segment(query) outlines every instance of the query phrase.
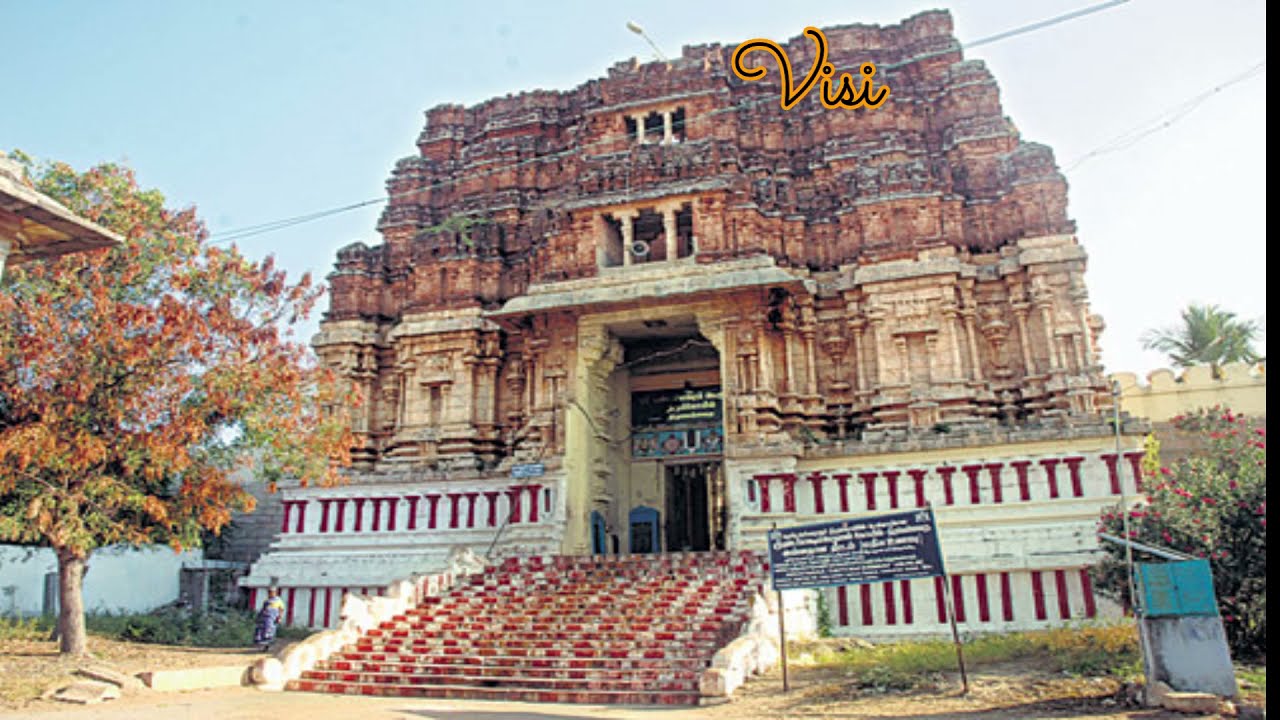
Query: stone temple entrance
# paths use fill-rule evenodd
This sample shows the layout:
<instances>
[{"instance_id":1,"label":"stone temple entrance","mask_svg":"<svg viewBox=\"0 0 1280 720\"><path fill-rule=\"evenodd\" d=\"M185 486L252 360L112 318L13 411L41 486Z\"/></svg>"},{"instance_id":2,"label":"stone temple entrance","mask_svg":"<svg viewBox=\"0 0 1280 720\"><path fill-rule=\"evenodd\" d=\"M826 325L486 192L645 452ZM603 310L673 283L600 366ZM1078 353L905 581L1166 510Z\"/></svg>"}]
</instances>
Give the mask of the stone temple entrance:
<instances>
[{"instance_id":1,"label":"stone temple entrance","mask_svg":"<svg viewBox=\"0 0 1280 720\"><path fill-rule=\"evenodd\" d=\"M727 523L727 504L721 463L701 461L668 465L665 469L666 525L666 550L671 551L704 551L725 549L725 527Z\"/></svg>"},{"instance_id":2,"label":"stone temple entrance","mask_svg":"<svg viewBox=\"0 0 1280 720\"><path fill-rule=\"evenodd\" d=\"M587 402L594 424L588 424L592 474L589 514L594 514L593 529L603 523L606 540L591 543L593 552L654 553L726 549L727 503L722 461L724 434L719 352L700 332L692 315L602 323L610 349L602 359L609 366L595 365L597 381L588 385Z\"/></svg>"}]
</instances>

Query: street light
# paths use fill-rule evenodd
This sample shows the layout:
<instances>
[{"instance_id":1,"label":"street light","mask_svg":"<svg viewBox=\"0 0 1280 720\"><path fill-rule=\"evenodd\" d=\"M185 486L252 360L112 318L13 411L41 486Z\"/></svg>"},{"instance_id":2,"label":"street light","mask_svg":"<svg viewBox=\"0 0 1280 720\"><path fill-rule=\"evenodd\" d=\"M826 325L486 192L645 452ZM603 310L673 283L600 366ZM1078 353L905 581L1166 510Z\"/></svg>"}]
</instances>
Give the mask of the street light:
<instances>
[{"instance_id":1,"label":"street light","mask_svg":"<svg viewBox=\"0 0 1280 720\"><path fill-rule=\"evenodd\" d=\"M669 62L669 59L665 56L654 42L640 25L634 21L629 20L626 24L626 28L632 32L640 36L648 43L655 53L658 59L663 62Z\"/></svg>"},{"instance_id":2,"label":"street light","mask_svg":"<svg viewBox=\"0 0 1280 720\"><path fill-rule=\"evenodd\" d=\"M1121 439L1120 408L1122 393L1122 389L1119 381L1112 379L1111 389L1113 410L1113 423L1115 443L1115 461L1118 475L1120 479L1120 495L1122 515L1122 527L1125 543L1125 557L1130 603L1136 615L1138 604L1134 574L1133 556L1132 552L1133 546L1130 534L1130 510L1120 462L1122 456Z\"/></svg>"}]
</instances>

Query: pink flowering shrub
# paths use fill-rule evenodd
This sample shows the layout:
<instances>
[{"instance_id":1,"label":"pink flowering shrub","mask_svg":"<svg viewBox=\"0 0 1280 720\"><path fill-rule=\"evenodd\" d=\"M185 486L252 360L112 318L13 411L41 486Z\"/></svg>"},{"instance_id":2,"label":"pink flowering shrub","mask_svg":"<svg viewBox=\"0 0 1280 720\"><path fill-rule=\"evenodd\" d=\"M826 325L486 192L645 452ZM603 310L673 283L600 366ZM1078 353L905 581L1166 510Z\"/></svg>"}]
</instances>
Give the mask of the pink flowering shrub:
<instances>
[{"instance_id":1,"label":"pink flowering shrub","mask_svg":"<svg viewBox=\"0 0 1280 720\"><path fill-rule=\"evenodd\" d=\"M1167 548L1210 561L1220 610L1234 656L1243 660L1266 658L1266 431L1256 420L1217 407L1174 418L1174 424L1179 430L1197 435L1204 442L1201 450L1144 478L1145 503L1129 511L1130 537L1138 542ZM1106 557L1097 570L1099 590L1129 605L1122 547L1103 542ZM1118 505L1104 512L1099 529L1117 536L1123 536L1123 513ZM1135 551L1135 561L1157 560Z\"/></svg>"}]
</instances>

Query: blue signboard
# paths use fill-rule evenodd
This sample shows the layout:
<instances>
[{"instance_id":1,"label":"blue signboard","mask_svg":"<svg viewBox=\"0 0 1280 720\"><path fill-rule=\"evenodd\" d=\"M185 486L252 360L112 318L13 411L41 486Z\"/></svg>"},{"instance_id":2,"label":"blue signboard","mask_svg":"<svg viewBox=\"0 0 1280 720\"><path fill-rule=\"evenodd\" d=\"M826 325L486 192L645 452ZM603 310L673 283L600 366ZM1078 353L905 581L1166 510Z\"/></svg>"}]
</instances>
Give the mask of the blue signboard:
<instances>
[{"instance_id":1,"label":"blue signboard","mask_svg":"<svg viewBox=\"0 0 1280 720\"><path fill-rule=\"evenodd\" d=\"M545 467L543 463L539 463L516 464L511 467L511 477L514 479L526 479L540 477L545 474Z\"/></svg>"},{"instance_id":2,"label":"blue signboard","mask_svg":"<svg viewBox=\"0 0 1280 720\"><path fill-rule=\"evenodd\" d=\"M1138 563L1137 568L1145 614L1149 616L1215 616L1219 614L1209 561L1202 559L1162 563Z\"/></svg>"},{"instance_id":3,"label":"blue signboard","mask_svg":"<svg viewBox=\"0 0 1280 720\"><path fill-rule=\"evenodd\" d=\"M773 530L768 535L771 573L775 590L827 587L940 576L945 573L932 510L925 509Z\"/></svg>"}]
</instances>

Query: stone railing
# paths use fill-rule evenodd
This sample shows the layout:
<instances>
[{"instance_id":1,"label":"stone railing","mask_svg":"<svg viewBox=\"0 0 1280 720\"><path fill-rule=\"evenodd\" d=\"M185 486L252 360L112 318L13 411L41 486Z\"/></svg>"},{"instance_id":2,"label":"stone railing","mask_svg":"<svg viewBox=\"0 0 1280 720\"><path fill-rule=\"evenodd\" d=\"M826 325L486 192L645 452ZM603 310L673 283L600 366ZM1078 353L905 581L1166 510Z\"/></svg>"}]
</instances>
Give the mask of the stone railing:
<instances>
[{"instance_id":1,"label":"stone railing","mask_svg":"<svg viewBox=\"0 0 1280 720\"><path fill-rule=\"evenodd\" d=\"M728 698L751 676L761 674L773 668L780 660L780 641L776 602L770 602L766 595L757 593L752 600L751 617L743 626L738 636L722 648L714 655L709 668L703 671L699 684L699 690L703 697L710 699Z\"/></svg>"},{"instance_id":2,"label":"stone railing","mask_svg":"<svg viewBox=\"0 0 1280 720\"><path fill-rule=\"evenodd\" d=\"M288 646L274 656L257 661L251 671L253 683L264 691L281 691L289 681L294 680L345 647L352 644L369 631L419 605L424 598L442 595L451 590L463 577L485 571L485 564L468 549L456 553L451 557L448 569L439 573L416 575L404 580L395 581L380 589L377 595L366 593L346 593L342 599L340 627L315 633L302 641Z\"/></svg>"},{"instance_id":3,"label":"stone railing","mask_svg":"<svg viewBox=\"0 0 1280 720\"><path fill-rule=\"evenodd\" d=\"M551 512L554 488L544 483L530 482L517 484L485 484L449 486L427 491L406 488L357 485L337 488L294 490L281 499L283 511L279 533L282 538L300 535L319 536L346 536L358 534L415 533L436 533L448 531L498 527L507 519L510 524L534 524L544 521Z\"/></svg>"},{"instance_id":4,"label":"stone railing","mask_svg":"<svg viewBox=\"0 0 1280 720\"><path fill-rule=\"evenodd\" d=\"M881 466L855 467L819 471L759 472L742 478L747 515L838 515L922 508L930 504L939 510L955 506L983 506L989 508L1003 505L1083 498L1111 498L1125 492L1131 496L1142 488L1141 463L1145 453L1139 449L1120 452L1056 452L1034 455Z\"/></svg>"}]
</instances>

